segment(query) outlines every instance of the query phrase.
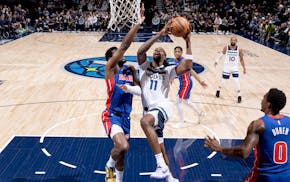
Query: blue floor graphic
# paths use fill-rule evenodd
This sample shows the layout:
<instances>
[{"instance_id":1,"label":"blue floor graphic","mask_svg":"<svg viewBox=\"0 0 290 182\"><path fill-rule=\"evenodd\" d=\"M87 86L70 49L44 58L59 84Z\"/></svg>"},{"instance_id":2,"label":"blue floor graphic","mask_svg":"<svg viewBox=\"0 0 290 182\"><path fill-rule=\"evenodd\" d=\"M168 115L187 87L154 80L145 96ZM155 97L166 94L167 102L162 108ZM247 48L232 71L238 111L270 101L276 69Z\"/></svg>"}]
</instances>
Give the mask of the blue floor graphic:
<instances>
[{"instance_id":1,"label":"blue floor graphic","mask_svg":"<svg viewBox=\"0 0 290 182\"><path fill-rule=\"evenodd\" d=\"M59 137L46 137L43 143L40 143L40 137L21 137L19 136L14 138L2 152L0 155L0 181L5 182L9 181L16 182L22 182L26 181L33 182L39 181L52 182L85 182L90 181L103 182L105 174L98 174L104 172L104 166L109 156L110 149L113 145L111 140L104 138ZM175 177L179 178L180 182L204 182L223 181L232 182L241 181L247 174L251 168L253 160L253 154L246 160L226 157L217 153L212 159L206 159L211 152L203 146L205 140L201 139L166 139L165 144L171 165L171 171ZM130 149L126 156L125 165L124 182L162 182L165 180L153 180L147 175L140 175L140 173L155 171L155 159L148 144L146 139L140 139L132 138L130 141ZM222 145L230 146L240 144L241 140L221 140ZM194 167L182 170L180 168L194 163L198 163Z\"/></svg>"},{"instance_id":2,"label":"blue floor graphic","mask_svg":"<svg viewBox=\"0 0 290 182\"><path fill-rule=\"evenodd\" d=\"M108 32L107 34L106 32L100 40L100 42L108 41L111 42L122 42L123 38L126 34L127 33L120 33L112 32ZM138 32L135 37L134 36L133 42L145 42L155 35L154 33L140 33ZM167 35L165 36L163 36L158 39L157 42L173 42L169 36Z\"/></svg>"}]
</instances>

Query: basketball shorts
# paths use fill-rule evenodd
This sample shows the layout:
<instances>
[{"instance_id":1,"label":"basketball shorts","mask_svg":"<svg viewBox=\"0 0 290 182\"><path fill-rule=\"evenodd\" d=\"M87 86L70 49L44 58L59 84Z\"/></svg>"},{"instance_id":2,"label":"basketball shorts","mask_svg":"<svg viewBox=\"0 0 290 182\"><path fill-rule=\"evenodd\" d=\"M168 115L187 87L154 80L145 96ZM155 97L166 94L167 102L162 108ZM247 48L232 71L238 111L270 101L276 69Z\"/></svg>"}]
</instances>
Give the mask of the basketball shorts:
<instances>
[{"instance_id":1,"label":"basketball shorts","mask_svg":"<svg viewBox=\"0 0 290 182\"><path fill-rule=\"evenodd\" d=\"M121 132L122 134L123 132L127 139L128 138L130 137L130 116L128 115L124 115L114 112L108 110L104 110L102 114L102 120L105 130L106 134L111 138L113 138L114 135Z\"/></svg>"},{"instance_id":2,"label":"basketball shorts","mask_svg":"<svg viewBox=\"0 0 290 182\"><path fill-rule=\"evenodd\" d=\"M185 99L185 100L190 98L190 93L193 85L191 81L189 85L181 85L178 92L178 97L181 99Z\"/></svg>"},{"instance_id":3,"label":"basketball shorts","mask_svg":"<svg viewBox=\"0 0 290 182\"><path fill-rule=\"evenodd\" d=\"M145 112L145 114L151 114L154 118L154 124L153 126L155 130L158 137L158 139L159 143L163 143L163 130L166 122L168 121L172 114L172 108L173 108L170 102L166 101L164 102L159 104L155 106L149 108L148 111Z\"/></svg>"},{"instance_id":4,"label":"basketball shorts","mask_svg":"<svg viewBox=\"0 0 290 182\"><path fill-rule=\"evenodd\" d=\"M230 77L231 74L234 78L238 78L239 76L239 68L236 66L224 66L222 76L224 79L229 79Z\"/></svg>"}]
</instances>

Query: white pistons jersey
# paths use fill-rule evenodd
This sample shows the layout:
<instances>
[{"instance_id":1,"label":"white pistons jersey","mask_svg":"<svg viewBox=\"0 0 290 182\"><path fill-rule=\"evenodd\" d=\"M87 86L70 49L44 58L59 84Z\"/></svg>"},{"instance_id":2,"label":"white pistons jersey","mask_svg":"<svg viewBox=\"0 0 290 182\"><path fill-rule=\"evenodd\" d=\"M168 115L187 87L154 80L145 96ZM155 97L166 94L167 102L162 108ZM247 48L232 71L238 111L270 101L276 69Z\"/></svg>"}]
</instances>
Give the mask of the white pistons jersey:
<instances>
[{"instance_id":1,"label":"white pistons jersey","mask_svg":"<svg viewBox=\"0 0 290 182\"><path fill-rule=\"evenodd\" d=\"M224 65L233 66L238 66L239 60L239 49L237 45L234 49L231 49L229 45L227 47L225 60L224 64L225 63Z\"/></svg>"},{"instance_id":2,"label":"white pistons jersey","mask_svg":"<svg viewBox=\"0 0 290 182\"><path fill-rule=\"evenodd\" d=\"M163 104L163 103L168 101L168 95L170 88L170 79L174 79L176 76L175 65L167 66L161 66L157 68L154 68L150 62L146 61L139 67L139 78L142 91L142 103L144 108L146 107L149 109Z\"/></svg>"}]
</instances>

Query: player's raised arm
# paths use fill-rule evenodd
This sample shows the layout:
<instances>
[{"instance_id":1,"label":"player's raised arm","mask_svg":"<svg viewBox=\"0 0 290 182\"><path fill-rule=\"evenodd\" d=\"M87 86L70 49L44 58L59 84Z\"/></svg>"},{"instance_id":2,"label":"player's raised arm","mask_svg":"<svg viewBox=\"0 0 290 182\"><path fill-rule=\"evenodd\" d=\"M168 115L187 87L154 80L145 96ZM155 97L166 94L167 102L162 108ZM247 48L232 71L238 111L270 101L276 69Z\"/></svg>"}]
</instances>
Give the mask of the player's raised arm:
<instances>
[{"instance_id":1,"label":"player's raised arm","mask_svg":"<svg viewBox=\"0 0 290 182\"><path fill-rule=\"evenodd\" d=\"M223 52L218 52L218 55L215 61L214 66L217 66L218 63L226 53L227 48L225 45L222 51Z\"/></svg>"},{"instance_id":2,"label":"player's raised arm","mask_svg":"<svg viewBox=\"0 0 290 182\"><path fill-rule=\"evenodd\" d=\"M141 10L141 23L136 24L133 26L123 39L121 44L120 46L113 55L108 61L106 65L106 75L109 74L115 74L114 69L115 67L122 58L127 50L130 46L132 42L135 35L140 27L140 24L142 24L145 19L144 12L144 6L142 6L140 12Z\"/></svg>"},{"instance_id":3,"label":"player's raised arm","mask_svg":"<svg viewBox=\"0 0 290 182\"><path fill-rule=\"evenodd\" d=\"M171 22L170 20L164 27L161 31L154 36L148 40L138 49L137 56L138 64L141 65L145 62L147 57L146 53L150 48L160 37L168 34L168 27L170 26Z\"/></svg>"},{"instance_id":4,"label":"player's raised arm","mask_svg":"<svg viewBox=\"0 0 290 182\"><path fill-rule=\"evenodd\" d=\"M192 68L192 61L193 57L192 56L191 44L190 35L190 31L184 38L186 42L186 56L185 54L184 59L176 68L176 73L178 76L184 73L189 72Z\"/></svg>"},{"instance_id":5,"label":"player's raised arm","mask_svg":"<svg viewBox=\"0 0 290 182\"><path fill-rule=\"evenodd\" d=\"M205 143L205 147L209 148L210 150L219 152L225 155L235 157L247 158L250 154L254 147L258 144L259 140L259 134L263 132L265 128L264 127L263 121L259 119L252 122L249 126L247 131L247 135L241 145L228 148L223 147L219 144L217 140L209 137L206 138Z\"/></svg>"}]
</instances>

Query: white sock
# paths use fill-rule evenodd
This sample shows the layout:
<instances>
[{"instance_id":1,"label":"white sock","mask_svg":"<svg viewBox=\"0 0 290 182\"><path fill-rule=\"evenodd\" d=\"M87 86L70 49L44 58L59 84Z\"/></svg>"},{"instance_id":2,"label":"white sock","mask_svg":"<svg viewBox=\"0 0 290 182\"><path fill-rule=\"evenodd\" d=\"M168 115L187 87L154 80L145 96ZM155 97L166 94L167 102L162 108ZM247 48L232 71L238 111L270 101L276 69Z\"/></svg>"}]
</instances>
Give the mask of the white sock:
<instances>
[{"instance_id":1,"label":"white sock","mask_svg":"<svg viewBox=\"0 0 290 182\"><path fill-rule=\"evenodd\" d=\"M218 90L220 90L225 81L225 80L226 79L222 78L220 83L217 89Z\"/></svg>"},{"instance_id":2,"label":"white sock","mask_svg":"<svg viewBox=\"0 0 290 182\"><path fill-rule=\"evenodd\" d=\"M180 121L183 122L184 122L184 118L183 111L181 107L182 99L178 98L177 97L176 105L179 115Z\"/></svg>"},{"instance_id":3,"label":"white sock","mask_svg":"<svg viewBox=\"0 0 290 182\"><path fill-rule=\"evenodd\" d=\"M116 182L122 182L123 181L123 177L124 171L119 171L116 169L115 168L116 176Z\"/></svg>"},{"instance_id":4,"label":"white sock","mask_svg":"<svg viewBox=\"0 0 290 182\"><path fill-rule=\"evenodd\" d=\"M164 159L162 153L158 153L160 154L155 154L156 162L157 162L157 166L159 166L163 168L164 167L166 167L166 164Z\"/></svg>"},{"instance_id":5,"label":"white sock","mask_svg":"<svg viewBox=\"0 0 290 182\"><path fill-rule=\"evenodd\" d=\"M195 104L191 102L187 99L186 101L185 99L185 103L189 106L198 114L202 113L201 112Z\"/></svg>"},{"instance_id":6,"label":"white sock","mask_svg":"<svg viewBox=\"0 0 290 182\"><path fill-rule=\"evenodd\" d=\"M239 78L235 78L237 77L233 78L234 81L237 89L238 96L241 96L240 91L240 87Z\"/></svg>"},{"instance_id":7,"label":"white sock","mask_svg":"<svg viewBox=\"0 0 290 182\"><path fill-rule=\"evenodd\" d=\"M116 162L112 157L111 155L110 157L106 164L108 167L115 167Z\"/></svg>"}]
</instances>

